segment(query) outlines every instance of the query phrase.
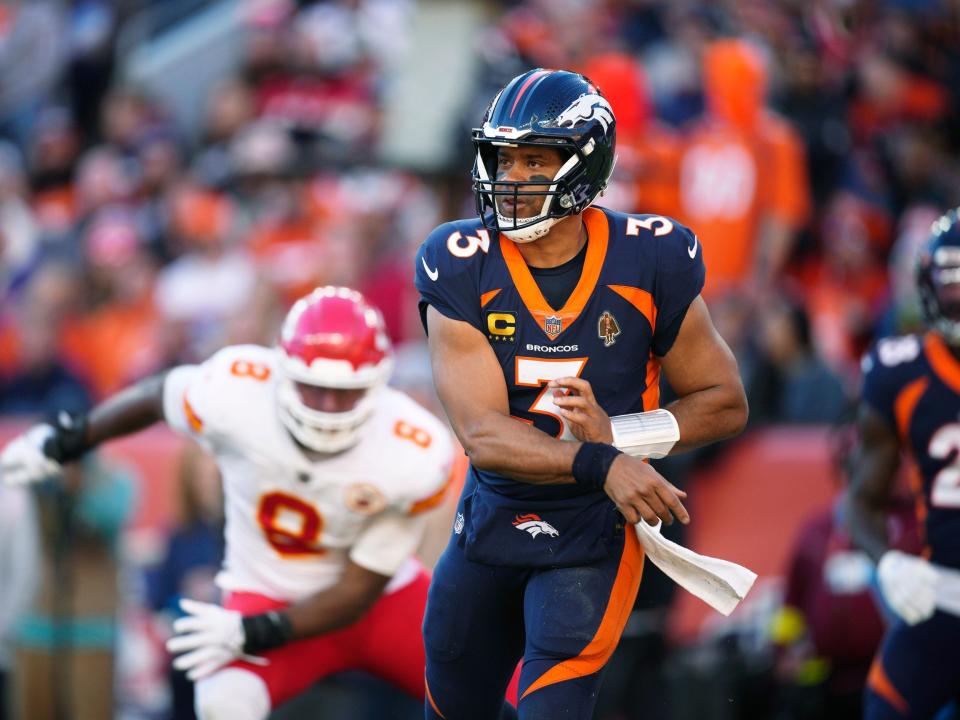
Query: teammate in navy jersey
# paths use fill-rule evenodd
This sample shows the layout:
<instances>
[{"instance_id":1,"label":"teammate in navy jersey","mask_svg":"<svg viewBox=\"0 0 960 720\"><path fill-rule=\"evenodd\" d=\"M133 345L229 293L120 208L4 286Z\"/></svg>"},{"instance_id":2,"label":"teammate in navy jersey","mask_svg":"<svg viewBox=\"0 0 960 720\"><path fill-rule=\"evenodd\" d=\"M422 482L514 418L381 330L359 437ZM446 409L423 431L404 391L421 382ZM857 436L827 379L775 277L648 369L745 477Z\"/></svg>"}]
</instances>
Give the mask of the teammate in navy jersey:
<instances>
[{"instance_id":1,"label":"teammate in navy jersey","mask_svg":"<svg viewBox=\"0 0 960 720\"><path fill-rule=\"evenodd\" d=\"M937 220L916 264L916 277L929 333L881 339L865 358L862 397L858 418L860 448L851 481L848 521L853 539L878 562L876 575L883 599L897 617L888 632L868 678L864 715L870 720L931 718L950 701L960 698L960 662L956 656L960 641L960 407L960 228L956 209ZM886 530L887 510L902 450L911 456L919 472L914 484L917 512L925 535L923 556L909 555L889 547Z\"/></svg>"},{"instance_id":2,"label":"teammate in navy jersey","mask_svg":"<svg viewBox=\"0 0 960 720\"><path fill-rule=\"evenodd\" d=\"M602 669L617 644L640 583L643 555L630 522L689 521L680 492L642 460L736 434L746 422L746 402L733 355L714 329L700 294L705 272L698 240L691 231L665 216L619 214L591 205L607 184L615 159L615 119L609 103L586 77L565 71L533 70L512 79L494 99L473 139L477 155L473 177L479 217L443 224L429 235L416 257L416 279L438 393L472 464L448 546L435 571L425 619L427 718L467 720L495 717L513 668L522 657L520 718L588 718L592 714ZM668 410L658 410L658 383L662 371L680 398Z\"/></svg>"}]
</instances>

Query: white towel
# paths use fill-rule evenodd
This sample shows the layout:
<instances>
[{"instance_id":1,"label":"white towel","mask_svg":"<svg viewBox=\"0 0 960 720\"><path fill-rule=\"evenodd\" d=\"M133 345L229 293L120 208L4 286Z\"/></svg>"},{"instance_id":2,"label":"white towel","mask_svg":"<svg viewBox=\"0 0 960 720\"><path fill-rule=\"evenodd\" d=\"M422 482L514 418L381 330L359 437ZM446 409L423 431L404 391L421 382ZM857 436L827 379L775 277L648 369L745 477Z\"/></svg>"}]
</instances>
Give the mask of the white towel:
<instances>
[{"instance_id":1,"label":"white towel","mask_svg":"<svg viewBox=\"0 0 960 720\"><path fill-rule=\"evenodd\" d=\"M634 526L648 558L662 571L675 582L725 616L730 614L746 595L755 582L757 575L743 566L724 560L698 554L661 536L661 522L652 527L642 520Z\"/></svg>"},{"instance_id":2,"label":"white towel","mask_svg":"<svg viewBox=\"0 0 960 720\"><path fill-rule=\"evenodd\" d=\"M936 606L943 611L960 617L960 571L936 565L932 565L939 573L936 590Z\"/></svg>"}]
</instances>

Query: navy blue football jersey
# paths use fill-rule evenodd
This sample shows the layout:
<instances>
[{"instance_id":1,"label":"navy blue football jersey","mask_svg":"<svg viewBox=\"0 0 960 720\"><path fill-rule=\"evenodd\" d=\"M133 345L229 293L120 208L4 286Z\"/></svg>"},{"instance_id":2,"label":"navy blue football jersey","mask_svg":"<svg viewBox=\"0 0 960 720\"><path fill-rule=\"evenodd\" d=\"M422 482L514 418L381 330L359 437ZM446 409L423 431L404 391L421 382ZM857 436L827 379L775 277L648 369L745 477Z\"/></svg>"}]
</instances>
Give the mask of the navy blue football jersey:
<instances>
[{"instance_id":1,"label":"navy blue football jersey","mask_svg":"<svg viewBox=\"0 0 960 720\"><path fill-rule=\"evenodd\" d=\"M918 502L918 512L923 523L931 561L946 566L960 569L960 364L941 337L931 332L922 337L914 335L881 339L864 359L863 401L869 404L899 436L903 445L911 454L919 471L922 487L914 488Z\"/></svg>"},{"instance_id":2,"label":"navy blue football jersey","mask_svg":"<svg viewBox=\"0 0 960 720\"><path fill-rule=\"evenodd\" d=\"M514 242L485 228L479 218L446 223L434 230L422 245L416 259L416 280L422 312L428 304L447 317L471 324L488 339L502 367L512 416L556 437L573 439L546 389L546 382L562 376L579 376L589 381L601 406L610 415L639 412L659 407L659 358L666 354L674 343L687 309L703 288L705 270L698 241L692 231L670 218L651 215L626 215L594 206L583 213L588 239L581 278L562 308L549 306ZM515 497L544 498L571 496L585 491L579 486L540 486L522 483L490 473L475 471L479 481Z\"/></svg>"}]
</instances>

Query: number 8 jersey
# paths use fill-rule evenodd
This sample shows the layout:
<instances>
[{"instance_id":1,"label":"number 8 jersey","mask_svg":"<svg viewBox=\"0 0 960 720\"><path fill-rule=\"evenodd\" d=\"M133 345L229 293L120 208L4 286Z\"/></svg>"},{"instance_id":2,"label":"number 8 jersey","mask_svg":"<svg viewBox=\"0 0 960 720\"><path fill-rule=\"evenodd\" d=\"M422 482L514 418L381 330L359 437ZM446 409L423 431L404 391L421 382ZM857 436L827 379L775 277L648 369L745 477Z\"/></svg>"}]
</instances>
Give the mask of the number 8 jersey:
<instances>
[{"instance_id":1,"label":"number 8 jersey","mask_svg":"<svg viewBox=\"0 0 960 720\"><path fill-rule=\"evenodd\" d=\"M930 560L939 565L960 569L960 364L940 335L931 332L924 335L882 338L864 358L862 398L898 436L916 464L920 477L913 487L918 516L923 525Z\"/></svg>"},{"instance_id":2,"label":"number 8 jersey","mask_svg":"<svg viewBox=\"0 0 960 720\"><path fill-rule=\"evenodd\" d=\"M374 572L394 578L391 590L414 578L410 563L424 533L424 511L441 503L449 480L454 448L447 428L436 418L401 392L385 386L377 393L375 411L362 427L360 439L352 448L314 460L307 457L280 420L276 398L277 352L265 347L247 345L224 348L201 365L177 367L168 374L164 387L164 417L169 426L194 438L215 456L222 476L225 507L226 557L216 583L225 590L252 592L285 601L294 601L336 584L348 559Z\"/></svg>"},{"instance_id":3,"label":"number 8 jersey","mask_svg":"<svg viewBox=\"0 0 960 720\"><path fill-rule=\"evenodd\" d=\"M670 350L688 307L703 287L705 272L698 240L691 231L670 218L648 215L626 215L593 206L582 213L588 237L581 278L561 309L549 306L515 243L485 228L479 219L454 221L436 228L422 245L416 259L416 282L423 319L428 304L449 318L469 323L487 338L504 372L511 416L556 437L572 439L546 389L546 382L561 376L579 376L589 381L601 406L610 415L639 412L659 407L659 359ZM586 492L580 486L535 486L473 468L479 480L517 498L561 498Z\"/></svg>"}]
</instances>

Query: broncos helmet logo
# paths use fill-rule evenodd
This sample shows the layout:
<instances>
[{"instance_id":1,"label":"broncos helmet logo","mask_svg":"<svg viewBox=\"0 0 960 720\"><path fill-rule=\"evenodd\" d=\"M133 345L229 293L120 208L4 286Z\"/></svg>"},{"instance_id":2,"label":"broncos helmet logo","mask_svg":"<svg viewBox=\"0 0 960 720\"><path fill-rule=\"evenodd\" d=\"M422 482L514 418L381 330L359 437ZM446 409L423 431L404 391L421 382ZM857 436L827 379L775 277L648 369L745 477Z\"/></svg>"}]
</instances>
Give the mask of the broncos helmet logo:
<instances>
[{"instance_id":1,"label":"broncos helmet logo","mask_svg":"<svg viewBox=\"0 0 960 720\"><path fill-rule=\"evenodd\" d=\"M586 94L581 96L558 115L555 122L560 127L575 127L580 123L595 119L602 125L605 134L614 120L612 108L606 99L598 94Z\"/></svg>"},{"instance_id":2,"label":"broncos helmet logo","mask_svg":"<svg viewBox=\"0 0 960 720\"><path fill-rule=\"evenodd\" d=\"M531 514L518 515L512 523L516 528L527 532L533 537L543 534L554 537L558 536L559 532L551 525L541 519L538 515L530 513Z\"/></svg>"}]
</instances>

